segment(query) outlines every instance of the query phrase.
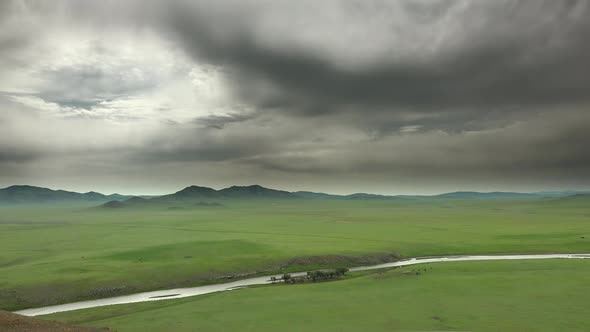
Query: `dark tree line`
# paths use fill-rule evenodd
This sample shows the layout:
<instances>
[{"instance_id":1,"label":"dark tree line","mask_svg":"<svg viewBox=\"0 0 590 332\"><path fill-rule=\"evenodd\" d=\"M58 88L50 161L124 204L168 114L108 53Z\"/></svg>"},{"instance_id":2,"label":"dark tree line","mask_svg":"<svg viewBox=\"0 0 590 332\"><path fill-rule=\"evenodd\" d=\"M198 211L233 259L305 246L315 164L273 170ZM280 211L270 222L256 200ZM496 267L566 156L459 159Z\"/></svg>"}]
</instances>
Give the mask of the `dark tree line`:
<instances>
[{"instance_id":1,"label":"dark tree line","mask_svg":"<svg viewBox=\"0 0 590 332\"><path fill-rule=\"evenodd\" d=\"M306 274L307 279L313 281L330 280L338 278L345 275L345 273L349 271L347 268L337 268L339 269L331 270L323 270L313 271L307 272L307 276Z\"/></svg>"},{"instance_id":2,"label":"dark tree line","mask_svg":"<svg viewBox=\"0 0 590 332\"><path fill-rule=\"evenodd\" d=\"M284 274L281 278L271 277L270 280L274 282L283 280L284 283L296 283L313 282L337 279L345 275L345 273L349 271L347 268L337 268L339 269L328 270L324 270L310 271L304 276L300 276L294 277L289 274Z\"/></svg>"}]
</instances>

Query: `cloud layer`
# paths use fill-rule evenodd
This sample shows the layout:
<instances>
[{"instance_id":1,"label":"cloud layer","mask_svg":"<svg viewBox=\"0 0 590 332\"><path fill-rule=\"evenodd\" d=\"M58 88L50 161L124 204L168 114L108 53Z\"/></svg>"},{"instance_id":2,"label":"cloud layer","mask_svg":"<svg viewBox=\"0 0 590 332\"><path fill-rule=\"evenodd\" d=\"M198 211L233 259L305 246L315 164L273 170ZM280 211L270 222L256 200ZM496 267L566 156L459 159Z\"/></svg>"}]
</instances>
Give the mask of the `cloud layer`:
<instances>
[{"instance_id":1,"label":"cloud layer","mask_svg":"<svg viewBox=\"0 0 590 332\"><path fill-rule=\"evenodd\" d=\"M183 1L13 1L0 3L0 174L0 184L23 182L81 189L165 192L192 183L215 186L256 182L281 188L352 192L433 192L463 189L486 190L535 190L590 187L590 137L590 92L590 46L585 42L590 34L590 4L585 1L425 1L419 0L397 1Z\"/></svg>"}]
</instances>

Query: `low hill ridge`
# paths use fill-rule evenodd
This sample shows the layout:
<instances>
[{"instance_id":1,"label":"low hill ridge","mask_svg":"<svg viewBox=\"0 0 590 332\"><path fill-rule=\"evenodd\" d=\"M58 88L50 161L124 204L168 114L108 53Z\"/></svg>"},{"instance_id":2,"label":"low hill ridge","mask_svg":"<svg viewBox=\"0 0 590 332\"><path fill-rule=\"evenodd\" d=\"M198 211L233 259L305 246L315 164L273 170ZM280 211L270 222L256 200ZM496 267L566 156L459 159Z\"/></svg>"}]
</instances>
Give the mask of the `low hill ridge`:
<instances>
[{"instance_id":1,"label":"low hill ridge","mask_svg":"<svg viewBox=\"0 0 590 332\"><path fill-rule=\"evenodd\" d=\"M203 186L191 185L171 194L153 197L145 196L128 196L117 194L106 195L93 191L82 193L63 190L54 190L47 188L28 185L13 185L0 190L0 205L23 204L45 204L65 202L97 202L104 203L108 207L122 207L139 203L162 202L190 202L207 201L221 199L309 199L313 200L330 199L371 200L380 199L423 199L427 198L442 199L523 199L556 198L573 196L580 197L588 197L588 191L565 191L525 193L511 192L491 192L459 191L430 196L414 195L382 195L366 193L355 193L347 195L337 195L318 192L302 191L292 192L268 188L255 184L254 185L240 186L236 185L219 190ZM113 202L123 202L119 204Z\"/></svg>"},{"instance_id":2,"label":"low hill ridge","mask_svg":"<svg viewBox=\"0 0 590 332\"><path fill-rule=\"evenodd\" d=\"M65 202L104 202L112 200L121 200L130 197L117 194L107 195L91 191L92 192L83 193L61 190L54 190L47 188L28 185L15 185L0 189L0 204L39 204Z\"/></svg>"},{"instance_id":3,"label":"low hill ridge","mask_svg":"<svg viewBox=\"0 0 590 332\"><path fill-rule=\"evenodd\" d=\"M206 199L241 198L297 198L297 196L292 193L285 191L266 188L259 185L239 186L233 186L219 190L216 190L212 188L193 185L172 194L162 196L152 199L158 201L186 200L199 199Z\"/></svg>"},{"instance_id":4,"label":"low hill ridge","mask_svg":"<svg viewBox=\"0 0 590 332\"><path fill-rule=\"evenodd\" d=\"M266 188L259 185L252 185L248 186L233 186L220 190L219 192L223 197L236 198L297 198L297 196L290 192L279 190Z\"/></svg>"}]
</instances>

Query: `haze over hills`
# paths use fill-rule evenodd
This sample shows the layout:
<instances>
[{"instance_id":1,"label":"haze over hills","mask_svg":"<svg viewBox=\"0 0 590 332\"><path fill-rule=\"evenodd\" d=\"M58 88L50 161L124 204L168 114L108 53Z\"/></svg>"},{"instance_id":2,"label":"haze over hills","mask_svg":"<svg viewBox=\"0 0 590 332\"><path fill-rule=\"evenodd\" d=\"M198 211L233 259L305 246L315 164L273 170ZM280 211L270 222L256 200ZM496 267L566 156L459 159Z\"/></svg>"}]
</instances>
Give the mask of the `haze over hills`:
<instances>
[{"instance_id":1,"label":"haze over hills","mask_svg":"<svg viewBox=\"0 0 590 332\"><path fill-rule=\"evenodd\" d=\"M491 199L528 198L550 197L563 196L556 193L552 195L548 194L536 193L527 193L505 192L483 192L461 191L456 192L446 193L437 195L434 196L440 198L465 199Z\"/></svg>"},{"instance_id":2,"label":"haze over hills","mask_svg":"<svg viewBox=\"0 0 590 332\"><path fill-rule=\"evenodd\" d=\"M106 203L105 207L122 207L130 205L161 202L195 202L204 200L231 199L311 199L316 200L321 199L361 200L374 199L414 199L427 198L450 199L524 199L551 198L575 196L580 197L587 197L589 192L573 191L525 193L507 192L483 192L461 191L429 196L413 195L381 195L365 193L356 193L348 195L341 195L304 191L291 192L267 188L258 185L242 186L233 186L218 190L212 188L193 185L171 194L159 196L135 196L115 194L107 195L96 192L81 193L62 190L55 190L27 185L14 185L0 190L0 205L23 204L45 204L63 202L89 202Z\"/></svg>"}]
</instances>

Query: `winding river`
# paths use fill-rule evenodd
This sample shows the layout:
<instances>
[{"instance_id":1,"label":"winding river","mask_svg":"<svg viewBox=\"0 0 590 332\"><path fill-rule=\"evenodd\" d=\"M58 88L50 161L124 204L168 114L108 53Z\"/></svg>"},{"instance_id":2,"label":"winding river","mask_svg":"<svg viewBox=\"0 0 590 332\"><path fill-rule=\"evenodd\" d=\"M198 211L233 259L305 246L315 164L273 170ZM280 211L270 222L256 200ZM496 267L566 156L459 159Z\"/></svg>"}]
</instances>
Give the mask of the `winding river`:
<instances>
[{"instance_id":1,"label":"winding river","mask_svg":"<svg viewBox=\"0 0 590 332\"><path fill-rule=\"evenodd\" d=\"M182 298L224 291L230 291L236 289L253 285L258 285L271 283L270 276L264 276L239 280L226 283L194 287L145 292L134 294L101 299L70 303L23 310L15 312L18 314L29 316L43 315L55 313L110 305L151 301ZM484 255L462 256L452 256L421 258L413 258L400 261L369 266L363 266L350 268L350 271L359 271L398 267L429 263L468 261L509 260L548 259L590 259L590 254L532 254L530 255ZM301 276L306 274L306 272L300 272L296 273L291 273L292 276ZM274 277L280 278L280 274Z\"/></svg>"}]
</instances>

